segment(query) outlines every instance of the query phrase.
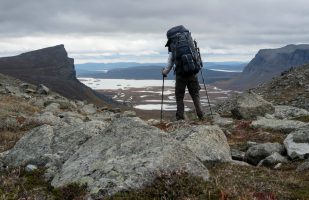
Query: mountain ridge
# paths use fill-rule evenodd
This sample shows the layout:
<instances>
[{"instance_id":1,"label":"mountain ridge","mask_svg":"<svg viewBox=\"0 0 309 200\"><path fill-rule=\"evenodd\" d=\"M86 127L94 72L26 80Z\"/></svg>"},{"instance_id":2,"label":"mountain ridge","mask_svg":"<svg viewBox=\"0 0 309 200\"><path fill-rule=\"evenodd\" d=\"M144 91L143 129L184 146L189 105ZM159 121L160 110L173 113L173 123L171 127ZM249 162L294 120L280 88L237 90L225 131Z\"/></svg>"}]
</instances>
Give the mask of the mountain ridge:
<instances>
[{"instance_id":1,"label":"mountain ridge","mask_svg":"<svg viewBox=\"0 0 309 200\"><path fill-rule=\"evenodd\" d=\"M23 53L17 56L5 57L0 58L0 73L2 73L14 77L33 84L44 84L50 88L66 97L73 99L85 100L100 105L112 103L114 102L104 95L97 92L86 86L77 80L74 64L74 59L68 57L68 55L63 44Z\"/></svg>"},{"instance_id":2,"label":"mountain ridge","mask_svg":"<svg viewBox=\"0 0 309 200\"><path fill-rule=\"evenodd\" d=\"M269 81L274 77L278 75L282 72L292 67L298 66L309 63L309 45L305 44L295 45L292 44L276 49L263 49L259 50L255 56L248 64L244 69L240 76L229 82L223 86L232 89L243 89L241 90L252 88Z\"/></svg>"}]
</instances>

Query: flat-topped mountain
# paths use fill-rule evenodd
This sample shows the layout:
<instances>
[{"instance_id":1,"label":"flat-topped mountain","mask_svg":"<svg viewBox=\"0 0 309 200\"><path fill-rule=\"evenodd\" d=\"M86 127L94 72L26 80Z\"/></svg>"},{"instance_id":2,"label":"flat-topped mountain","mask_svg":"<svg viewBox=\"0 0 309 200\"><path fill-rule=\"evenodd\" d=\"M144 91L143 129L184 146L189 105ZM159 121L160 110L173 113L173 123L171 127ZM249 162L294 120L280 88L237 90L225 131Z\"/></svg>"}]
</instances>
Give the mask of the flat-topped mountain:
<instances>
[{"instance_id":1,"label":"flat-topped mountain","mask_svg":"<svg viewBox=\"0 0 309 200\"><path fill-rule=\"evenodd\" d=\"M68 57L67 53L63 45L58 45L56 46L46 48L25 53L16 56L0 58L0 73L12 76L27 82L34 84L43 84L66 97L72 99L85 100L97 104L104 104L107 102L112 102L107 97L94 91L77 80L74 65L74 59Z\"/></svg>"},{"instance_id":2,"label":"flat-topped mountain","mask_svg":"<svg viewBox=\"0 0 309 200\"><path fill-rule=\"evenodd\" d=\"M309 63L309 45L305 44L298 45L288 45L284 47L276 49L263 49L259 51L256 55L244 69L241 75L225 86L232 89L247 89L252 88L260 84L270 81L274 77L278 75L282 72L294 66L298 66Z\"/></svg>"}]
</instances>

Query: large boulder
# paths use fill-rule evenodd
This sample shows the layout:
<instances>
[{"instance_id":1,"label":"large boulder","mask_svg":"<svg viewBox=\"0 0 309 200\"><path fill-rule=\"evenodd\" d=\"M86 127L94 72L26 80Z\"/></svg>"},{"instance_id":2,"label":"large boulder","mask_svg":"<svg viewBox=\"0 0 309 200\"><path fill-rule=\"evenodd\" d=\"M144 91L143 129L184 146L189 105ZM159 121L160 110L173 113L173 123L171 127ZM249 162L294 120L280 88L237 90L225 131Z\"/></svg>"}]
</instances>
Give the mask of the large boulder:
<instances>
[{"instance_id":1,"label":"large boulder","mask_svg":"<svg viewBox=\"0 0 309 200\"><path fill-rule=\"evenodd\" d=\"M306 126L299 130L293 132L288 135L284 141L285 148L287 149L287 152L290 158L294 159L298 158L303 159L309 157L309 126Z\"/></svg>"},{"instance_id":2,"label":"large boulder","mask_svg":"<svg viewBox=\"0 0 309 200\"><path fill-rule=\"evenodd\" d=\"M289 106L285 106L281 105L279 106L275 106L275 110L274 117L278 118L279 119L292 119L300 117L309 117L309 112L307 110L295 107Z\"/></svg>"},{"instance_id":3,"label":"large boulder","mask_svg":"<svg viewBox=\"0 0 309 200\"><path fill-rule=\"evenodd\" d=\"M17 166L29 164L34 164L40 166L44 166L53 162L57 159L58 163L62 163L70 157L79 147L81 145L95 135L100 133L108 124L105 122L94 121L90 121L79 125L69 126L57 126L43 125L32 130L24 135L9 152L3 159L4 163L8 166L16 167Z\"/></svg>"},{"instance_id":4,"label":"large boulder","mask_svg":"<svg viewBox=\"0 0 309 200\"><path fill-rule=\"evenodd\" d=\"M242 94L237 97L234 106L234 108L232 108L231 112L234 117L238 119L255 119L259 116L265 116L265 114L270 114L274 113L275 109L273 105L265 100L260 96L250 91Z\"/></svg>"},{"instance_id":5,"label":"large boulder","mask_svg":"<svg viewBox=\"0 0 309 200\"><path fill-rule=\"evenodd\" d=\"M282 145L278 143L263 143L265 144L260 144L250 147L247 151L245 155L245 161L251 164L256 165L262 160L274 153L276 152L280 154L284 153L285 150L284 149L283 145Z\"/></svg>"},{"instance_id":6,"label":"large boulder","mask_svg":"<svg viewBox=\"0 0 309 200\"><path fill-rule=\"evenodd\" d=\"M207 180L209 176L208 170L199 160L187 147L176 140L170 138L163 132L157 128L150 126L145 122L137 118L118 118L113 121L109 127L104 130L101 134L91 139L81 146L79 150L65 162L60 173L55 176L51 183L56 187L62 186L74 182L83 183L87 183L91 194L97 198L101 198L106 195L109 195L122 190L137 189L151 182L158 173L179 170L185 170L194 175L202 177Z\"/></svg>"},{"instance_id":7,"label":"large boulder","mask_svg":"<svg viewBox=\"0 0 309 200\"><path fill-rule=\"evenodd\" d=\"M232 161L231 155L230 148L225 135L221 129L217 126L207 126L194 126L178 130L170 134L172 137L186 145L200 160L204 162L211 161Z\"/></svg>"},{"instance_id":8,"label":"large boulder","mask_svg":"<svg viewBox=\"0 0 309 200\"><path fill-rule=\"evenodd\" d=\"M276 131L280 131L284 133L289 133L296 130L300 129L302 127L306 126L308 123L292 120L282 119L273 119L263 118L264 117L260 118L259 119L252 122L251 127L255 128L259 128L271 130Z\"/></svg>"}]
</instances>

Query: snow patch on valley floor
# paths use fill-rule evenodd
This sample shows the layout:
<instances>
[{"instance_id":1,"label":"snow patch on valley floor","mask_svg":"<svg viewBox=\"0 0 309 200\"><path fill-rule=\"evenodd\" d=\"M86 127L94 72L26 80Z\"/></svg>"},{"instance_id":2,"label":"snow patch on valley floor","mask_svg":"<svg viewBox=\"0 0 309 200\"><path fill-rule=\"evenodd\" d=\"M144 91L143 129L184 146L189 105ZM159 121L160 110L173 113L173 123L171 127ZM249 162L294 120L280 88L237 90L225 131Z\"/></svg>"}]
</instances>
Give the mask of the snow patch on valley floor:
<instances>
[{"instance_id":1,"label":"snow patch on valley floor","mask_svg":"<svg viewBox=\"0 0 309 200\"><path fill-rule=\"evenodd\" d=\"M144 110L161 110L161 104L143 104L139 105L135 105L134 108ZM176 105L167 104L163 104L163 110L168 111L176 111L177 108ZM185 111L190 111L190 108L186 107L185 106Z\"/></svg>"},{"instance_id":2,"label":"snow patch on valley floor","mask_svg":"<svg viewBox=\"0 0 309 200\"><path fill-rule=\"evenodd\" d=\"M162 85L162 80L144 80L124 79L105 79L87 78L79 77L78 79L84 84L90 87L95 90L102 90L109 89L114 90L118 89L137 88L157 87L161 87ZM165 80L164 85L170 87L174 87L175 85L175 80Z\"/></svg>"}]
</instances>

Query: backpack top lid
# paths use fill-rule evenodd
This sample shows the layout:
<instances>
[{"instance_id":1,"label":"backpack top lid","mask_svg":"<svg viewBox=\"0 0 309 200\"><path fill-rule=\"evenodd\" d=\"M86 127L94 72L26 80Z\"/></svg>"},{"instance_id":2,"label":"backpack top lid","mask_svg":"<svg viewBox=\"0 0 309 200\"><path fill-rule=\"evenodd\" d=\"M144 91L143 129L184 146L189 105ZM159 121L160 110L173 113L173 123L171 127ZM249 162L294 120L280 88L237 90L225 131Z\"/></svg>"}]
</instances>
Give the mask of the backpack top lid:
<instances>
[{"instance_id":1,"label":"backpack top lid","mask_svg":"<svg viewBox=\"0 0 309 200\"><path fill-rule=\"evenodd\" d=\"M178 25L180 26L176 26L168 30L166 36L167 34L167 38L168 40L165 46L165 47L169 46L170 43L172 38L178 33L188 32L190 31L183 26L184 25Z\"/></svg>"}]
</instances>

